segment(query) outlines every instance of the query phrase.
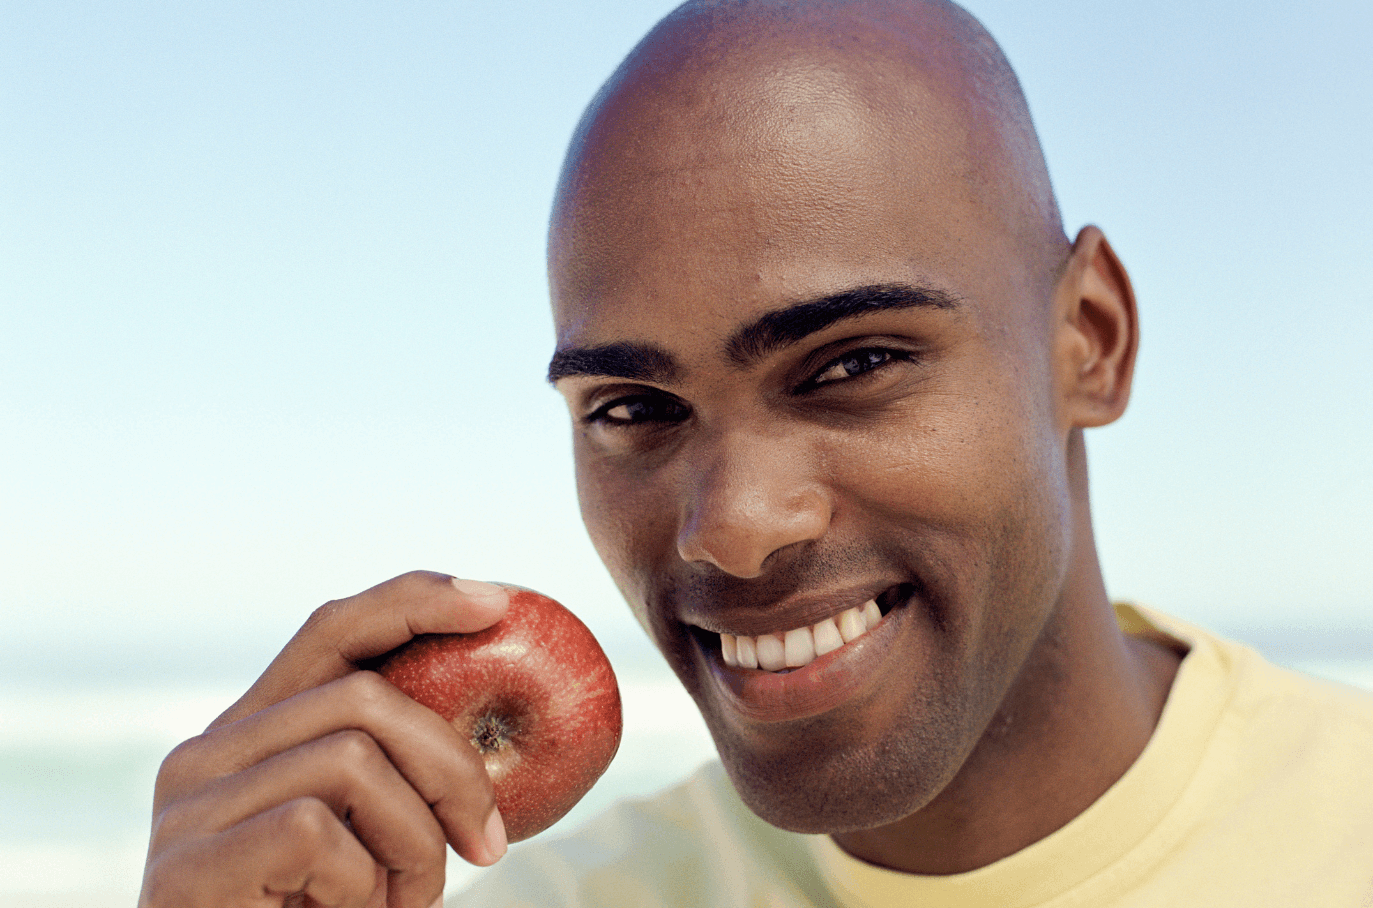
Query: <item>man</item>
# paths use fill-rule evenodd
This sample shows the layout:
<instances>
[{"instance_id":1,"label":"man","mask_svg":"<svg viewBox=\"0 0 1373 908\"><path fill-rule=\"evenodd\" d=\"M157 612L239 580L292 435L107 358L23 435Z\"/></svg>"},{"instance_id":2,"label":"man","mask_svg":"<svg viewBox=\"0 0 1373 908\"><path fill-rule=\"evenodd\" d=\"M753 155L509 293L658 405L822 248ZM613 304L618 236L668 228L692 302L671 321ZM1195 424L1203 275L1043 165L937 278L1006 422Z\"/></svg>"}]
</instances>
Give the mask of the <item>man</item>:
<instances>
[{"instance_id":1,"label":"man","mask_svg":"<svg viewBox=\"0 0 1373 908\"><path fill-rule=\"evenodd\" d=\"M470 895L475 905L918 905L1373 904L1373 699L1298 679L1180 622L1109 605L1092 538L1083 429L1115 420L1127 404L1138 337L1135 303L1126 272L1097 228L1066 239L1023 97L996 45L963 10L936 0L709 0L687 4L657 26L596 97L572 142L550 229L550 276L558 342L548 374L571 409L582 512L595 545L632 608L701 708L723 762L653 802L620 807L567 842L531 847ZM470 862L494 864L506 842L480 762L444 722L356 666L420 633L476 630L500 618L505 594L483 584L415 573L320 609L243 699L163 765L143 904L278 904L300 892L324 905L428 906L440 892L445 840Z\"/></svg>"}]
</instances>

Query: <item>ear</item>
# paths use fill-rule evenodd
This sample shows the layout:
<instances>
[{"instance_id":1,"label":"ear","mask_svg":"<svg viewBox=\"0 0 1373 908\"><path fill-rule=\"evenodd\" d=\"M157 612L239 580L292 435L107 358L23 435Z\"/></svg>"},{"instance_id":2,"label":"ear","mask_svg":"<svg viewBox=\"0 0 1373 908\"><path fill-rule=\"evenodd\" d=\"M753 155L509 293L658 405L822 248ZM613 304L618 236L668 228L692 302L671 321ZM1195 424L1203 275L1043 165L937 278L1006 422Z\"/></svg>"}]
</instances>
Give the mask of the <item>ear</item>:
<instances>
[{"instance_id":1,"label":"ear","mask_svg":"<svg viewBox=\"0 0 1373 908\"><path fill-rule=\"evenodd\" d=\"M1089 225L1079 233L1056 292L1056 356L1064 418L1069 427L1081 428L1105 425L1120 418L1128 403L1139 337L1135 297L1127 273L1099 228Z\"/></svg>"}]
</instances>

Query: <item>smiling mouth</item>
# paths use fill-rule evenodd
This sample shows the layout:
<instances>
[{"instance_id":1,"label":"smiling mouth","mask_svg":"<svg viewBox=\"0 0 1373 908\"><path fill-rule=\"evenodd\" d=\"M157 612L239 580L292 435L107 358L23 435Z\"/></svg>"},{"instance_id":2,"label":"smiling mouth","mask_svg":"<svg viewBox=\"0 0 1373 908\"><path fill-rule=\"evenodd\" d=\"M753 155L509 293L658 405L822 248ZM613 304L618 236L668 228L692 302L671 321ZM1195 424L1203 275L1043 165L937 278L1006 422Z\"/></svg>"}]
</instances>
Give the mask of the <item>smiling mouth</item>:
<instances>
[{"instance_id":1,"label":"smiling mouth","mask_svg":"<svg viewBox=\"0 0 1373 908\"><path fill-rule=\"evenodd\" d=\"M721 659L730 668L753 669L776 673L785 673L808 665L816 659L858 639L875 627L892 608L908 599L912 591L909 586L902 584L862 604L808 626L754 636L718 634Z\"/></svg>"}]
</instances>

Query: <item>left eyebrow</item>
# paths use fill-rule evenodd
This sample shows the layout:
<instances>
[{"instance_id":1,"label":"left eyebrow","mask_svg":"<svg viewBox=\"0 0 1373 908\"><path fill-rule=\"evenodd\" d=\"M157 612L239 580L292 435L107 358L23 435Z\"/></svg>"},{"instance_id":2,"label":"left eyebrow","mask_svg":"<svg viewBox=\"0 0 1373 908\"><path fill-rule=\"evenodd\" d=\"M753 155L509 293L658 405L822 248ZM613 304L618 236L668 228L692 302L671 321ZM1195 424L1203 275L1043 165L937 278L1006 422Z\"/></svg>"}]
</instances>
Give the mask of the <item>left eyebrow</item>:
<instances>
[{"instance_id":1,"label":"left eyebrow","mask_svg":"<svg viewBox=\"0 0 1373 908\"><path fill-rule=\"evenodd\" d=\"M857 287L826 296L805 300L765 314L732 334L725 346L726 355L736 365L745 367L839 322L879 312L921 307L953 310L960 304L957 298L941 290L900 283L887 283Z\"/></svg>"},{"instance_id":2,"label":"left eyebrow","mask_svg":"<svg viewBox=\"0 0 1373 908\"><path fill-rule=\"evenodd\" d=\"M594 347L575 347L556 350L552 358L546 376L548 382L555 385L561 379L574 376L591 377L611 377L634 381L650 381L668 384L680 375L680 367L670 353L655 345L640 343L618 342Z\"/></svg>"}]
</instances>

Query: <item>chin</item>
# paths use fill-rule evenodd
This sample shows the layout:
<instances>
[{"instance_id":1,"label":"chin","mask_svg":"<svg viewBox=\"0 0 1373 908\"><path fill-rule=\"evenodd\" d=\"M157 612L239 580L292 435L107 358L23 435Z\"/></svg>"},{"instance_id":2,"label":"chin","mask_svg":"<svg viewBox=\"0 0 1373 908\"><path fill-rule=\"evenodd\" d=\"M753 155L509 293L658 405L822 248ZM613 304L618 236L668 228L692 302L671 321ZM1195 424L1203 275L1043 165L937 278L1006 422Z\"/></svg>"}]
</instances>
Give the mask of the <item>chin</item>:
<instances>
[{"instance_id":1,"label":"chin","mask_svg":"<svg viewBox=\"0 0 1373 908\"><path fill-rule=\"evenodd\" d=\"M786 746L761 753L720 729L707 717L721 760L739 796L752 811L769 824L793 832L809 834L834 834L876 828L900 821L925 807L934 800L957 774L968 754L948 748L950 740L962 740L966 735L948 735L949 721L926 717L906 735L883 736L874 741L858 732L852 744L834 743L832 735L819 735L830 740L828 745L806 747ZM816 729L800 728L785 736L793 741Z\"/></svg>"}]
</instances>

